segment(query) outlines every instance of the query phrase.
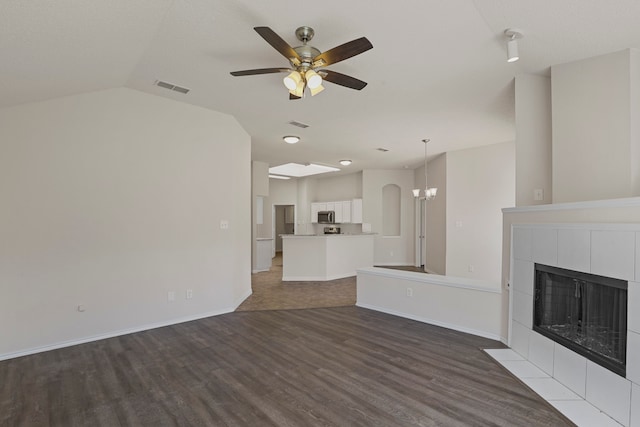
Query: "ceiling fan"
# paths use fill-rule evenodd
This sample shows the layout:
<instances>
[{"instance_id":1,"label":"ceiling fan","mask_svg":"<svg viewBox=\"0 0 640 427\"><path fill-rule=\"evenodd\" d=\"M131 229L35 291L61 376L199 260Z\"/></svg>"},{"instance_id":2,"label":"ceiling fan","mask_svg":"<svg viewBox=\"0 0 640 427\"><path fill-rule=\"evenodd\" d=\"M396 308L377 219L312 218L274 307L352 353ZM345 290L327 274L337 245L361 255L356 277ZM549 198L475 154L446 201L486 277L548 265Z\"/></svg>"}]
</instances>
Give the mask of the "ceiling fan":
<instances>
[{"instance_id":1,"label":"ceiling fan","mask_svg":"<svg viewBox=\"0 0 640 427\"><path fill-rule=\"evenodd\" d=\"M293 48L269 27L254 27L255 31L290 62L291 68L265 68L230 72L234 76L243 76L285 72L290 73L282 80L290 93L290 99L301 99L304 95L306 87L313 96L325 89L321 82L326 81L349 88L357 90L363 89L367 83L353 77L323 68L357 55L374 48L366 37L356 39L321 53L318 49L307 44L314 37L314 30L307 26L301 26L295 32L297 39L302 42L301 46Z\"/></svg>"}]
</instances>

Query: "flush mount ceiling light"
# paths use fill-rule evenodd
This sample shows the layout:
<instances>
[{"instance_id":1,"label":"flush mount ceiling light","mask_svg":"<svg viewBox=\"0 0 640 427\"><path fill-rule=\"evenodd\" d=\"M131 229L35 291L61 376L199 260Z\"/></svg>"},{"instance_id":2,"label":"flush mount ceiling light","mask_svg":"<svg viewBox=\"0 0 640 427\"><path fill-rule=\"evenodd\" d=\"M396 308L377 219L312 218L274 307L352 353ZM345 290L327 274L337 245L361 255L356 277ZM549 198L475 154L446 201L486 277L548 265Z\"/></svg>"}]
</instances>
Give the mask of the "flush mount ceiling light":
<instances>
[{"instance_id":1,"label":"flush mount ceiling light","mask_svg":"<svg viewBox=\"0 0 640 427\"><path fill-rule=\"evenodd\" d=\"M429 188L427 184L427 144L431 139L423 139L422 141L425 147L424 161L424 165L425 187L424 196L426 200L431 200L435 198L437 193L437 188L433 187ZM420 189L414 189L412 190L414 198L420 198Z\"/></svg>"},{"instance_id":2,"label":"flush mount ceiling light","mask_svg":"<svg viewBox=\"0 0 640 427\"><path fill-rule=\"evenodd\" d=\"M339 171L340 169L333 167L308 163L307 164L289 163L282 165L269 168L269 174L296 177L301 177L325 173Z\"/></svg>"},{"instance_id":3,"label":"flush mount ceiling light","mask_svg":"<svg viewBox=\"0 0 640 427\"><path fill-rule=\"evenodd\" d=\"M505 36L508 38L507 47L507 62L511 63L519 60L518 45L517 40L523 38L523 34L521 30L512 28L509 28L504 31Z\"/></svg>"},{"instance_id":4,"label":"flush mount ceiling light","mask_svg":"<svg viewBox=\"0 0 640 427\"><path fill-rule=\"evenodd\" d=\"M344 166L348 166L352 164L352 161L347 159L343 159L345 160L340 160L339 163Z\"/></svg>"},{"instance_id":5,"label":"flush mount ceiling light","mask_svg":"<svg viewBox=\"0 0 640 427\"><path fill-rule=\"evenodd\" d=\"M294 144L300 141L300 138L297 136L289 135L291 136L284 136L283 139L286 143L290 144Z\"/></svg>"}]
</instances>

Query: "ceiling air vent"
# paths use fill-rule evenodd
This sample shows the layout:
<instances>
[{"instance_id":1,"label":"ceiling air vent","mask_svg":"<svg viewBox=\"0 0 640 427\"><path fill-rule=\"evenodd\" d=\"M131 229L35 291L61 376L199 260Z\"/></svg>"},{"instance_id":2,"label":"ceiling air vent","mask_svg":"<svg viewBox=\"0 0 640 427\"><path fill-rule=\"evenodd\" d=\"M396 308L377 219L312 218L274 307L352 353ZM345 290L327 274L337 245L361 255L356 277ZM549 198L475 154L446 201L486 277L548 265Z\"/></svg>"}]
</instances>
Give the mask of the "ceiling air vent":
<instances>
[{"instance_id":1,"label":"ceiling air vent","mask_svg":"<svg viewBox=\"0 0 640 427\"><path fill-rule=\"evenodd\" d=\"M191 90L186 88L182 87L166 82L158 80L154 83L160 87L178 92L184 94L186 94Z\"/></svg>"},{"instance_id":2,"label":"ceiling air vent","mask_svg":"<svg viewBox=\"0 0 640 427\"><path fill-rule=\"evenodd\" d=\"M310 126L308 125L300 122L294 121L290 121L289 124L290 124L297 127L302 128L307 128Z\"/></svg>"}]
</instances>

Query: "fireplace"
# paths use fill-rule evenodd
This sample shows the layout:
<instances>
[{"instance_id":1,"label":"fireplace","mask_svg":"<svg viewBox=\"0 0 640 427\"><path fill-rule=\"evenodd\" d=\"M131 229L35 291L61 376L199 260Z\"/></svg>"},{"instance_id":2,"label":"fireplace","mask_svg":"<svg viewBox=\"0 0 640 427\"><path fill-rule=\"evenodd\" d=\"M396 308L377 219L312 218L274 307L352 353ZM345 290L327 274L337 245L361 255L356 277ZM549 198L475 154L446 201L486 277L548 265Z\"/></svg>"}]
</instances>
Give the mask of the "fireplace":
<instances>
[{"instance_id":1,"label":"fireplace","mask_svg":"<svg viewBox=\"0 0 640 427\"><path fill-rule=\"evenodd\" d=\"M566 347L621 376L626 377L627 315L627 281L538 264L535 264L535 281L533 330Z\"/></svg>"}]
</instances>

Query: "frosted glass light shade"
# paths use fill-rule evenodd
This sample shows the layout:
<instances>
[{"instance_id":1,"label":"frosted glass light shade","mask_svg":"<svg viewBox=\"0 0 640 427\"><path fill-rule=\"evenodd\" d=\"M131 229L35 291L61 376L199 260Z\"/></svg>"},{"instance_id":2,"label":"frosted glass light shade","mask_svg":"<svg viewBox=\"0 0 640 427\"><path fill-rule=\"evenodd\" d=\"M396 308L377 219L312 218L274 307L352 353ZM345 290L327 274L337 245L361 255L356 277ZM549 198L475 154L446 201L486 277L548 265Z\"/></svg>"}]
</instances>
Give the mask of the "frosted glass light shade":
<instances>
[{"instance_id":1,"label":"frosted glass light shade","mask_svg":"<svg viewBox=\"0 0 640 427\"><path fill-rule=\"evenodd\" d=\"M323 91L325 89L324 86L320 85L312 89L309 85L309 89L312 96L314 96L319 93Z\"/></svg>"},{"instance_id":2,"label":"frosted glass light shade","mask_svg":"<svg viewBox=\"0 0 640 427\"><path fill-rule=\"evenodd\" d=\"M292 71L289 75L284 78L283 81L284 85L291 91L295 91L302 80L302 76L296 71Z\"/></svg>"},{"instance_id":3,"label":"frosted glass light shade","mask_svg":"<svg viewBox=\"0 0 640 427\"><path fill-rule=\"evenodd\" d=\"M315 72L315 71L310 69L305 73L305 77L307 82L307 86L311 89L314 89L322 85L322 77Z\"/></svg>"}]
</instances>

